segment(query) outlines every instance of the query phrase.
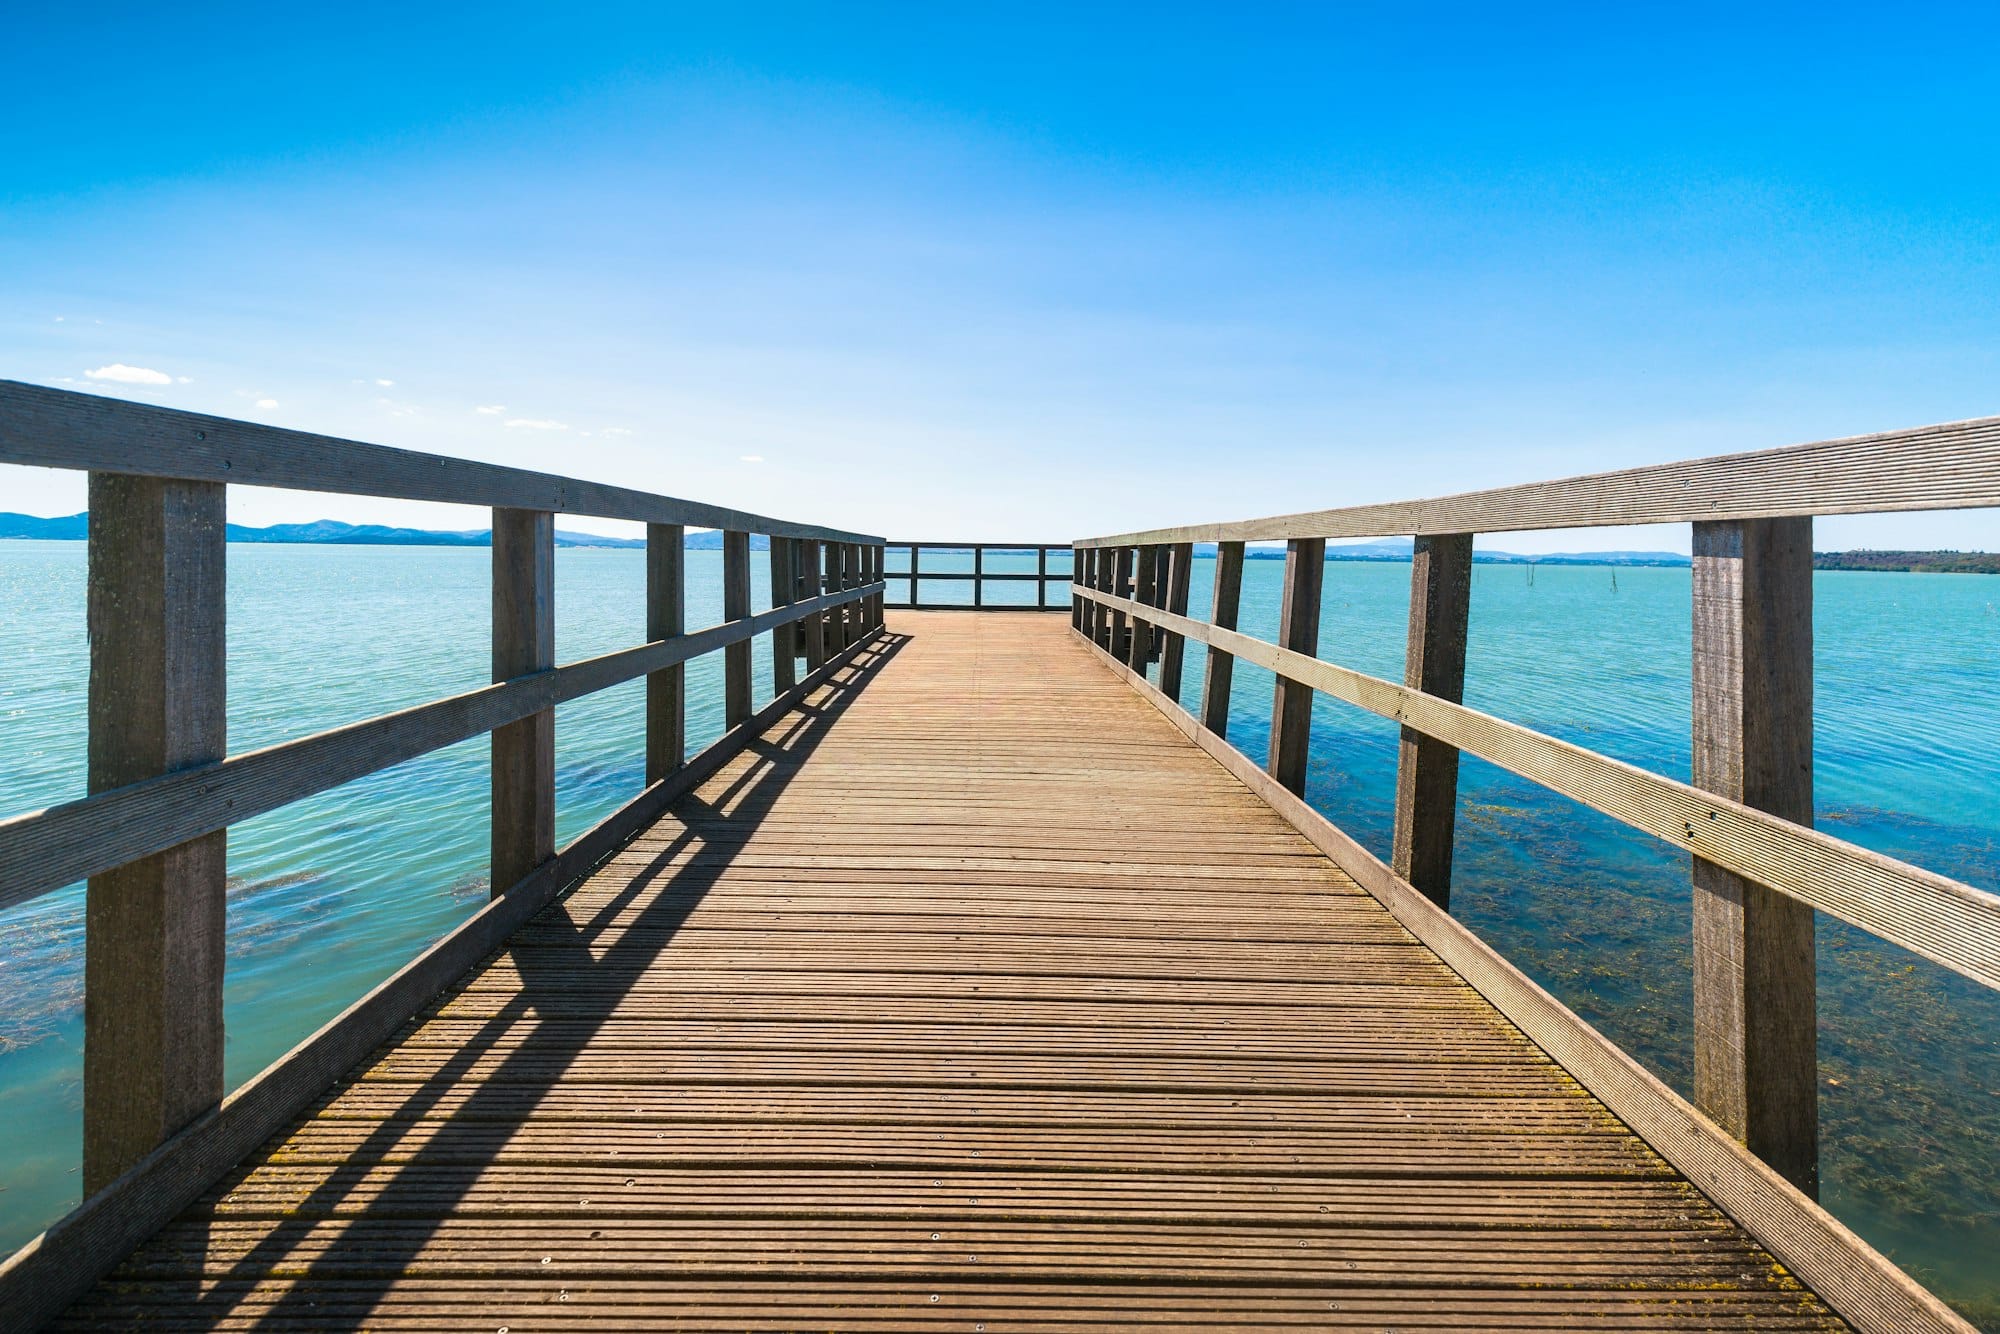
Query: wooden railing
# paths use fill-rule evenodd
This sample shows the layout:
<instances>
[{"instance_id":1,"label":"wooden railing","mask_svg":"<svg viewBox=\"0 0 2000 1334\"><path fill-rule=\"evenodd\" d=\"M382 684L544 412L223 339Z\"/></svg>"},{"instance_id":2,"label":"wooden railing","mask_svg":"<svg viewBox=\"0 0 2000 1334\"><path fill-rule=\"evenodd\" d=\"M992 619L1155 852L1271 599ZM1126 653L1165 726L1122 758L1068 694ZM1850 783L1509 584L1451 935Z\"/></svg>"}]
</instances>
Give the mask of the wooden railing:
<instances>
[{"instance_id":1,"label":"wooden railing","mask_svg":"<svg viewBox=\"0 0 2000 1334\"><path fill-rule=\"evenodd\" d=\"M83 1187L88 1197L122 1185L91 1225L125 1234L171 1217L170 1203L250 1150L462 970L610 852L866 641L882 623L881 538L610 486L9 382L0 382L0 462L89 471L89 796L0 822L0 910L87 878ZM229 755L224 725L225 487L264 486L492 507L492 686L254 751ZM225 1103L223 1078L224 842L228 826L483 732L492 734L491 905ZM559 512L646 523L646 644L558 666L554 636L554 516ZM555 847L554 706L644 676L646 788L631 804L564 848ZM684 539L689 526L722 528L723 623L689 632L685 625ZM699 755L686 755L684 663L719 649L724 655L726 736ZM769 535L772 609L751 614L750 534ZM751 640L772 634L774 704L754 711ZM185 1152L169 1168L149 1153L176 1136Z\"/></svg>"},{"instance_id":2,"label":"wooden railing","mask_svg":"<svg viewBox=\"0 0 2000 1334\"><path fill-rule=\"evenodd\" d=\"M900 600L890 597L885 604L889 608L915 610L1064 611L1068 606L1061 589L1073 580L1070 568L1050 569L1050 553L1059 553L1064 566L1072 559L1069 543L974 543L886 541L884 551L905 553L901 564L892 563L883 570L883 578L891 591L899 584L907 585L907 596ZM969 603L955 601L924 603L921 595L923 582L971 583ZM988 584L1034 583L1033 603L994 601L989 596ZM995 571L986 566L990 554L1033 555L1036 559L1035 571ZM929 551L935 556L971 556L971 570L945 570L923 567L923 553Z\"/></svg>"},{"instance_id":3,"label":"wooden railing","mask_svg":"<svg viewBox=\"0 0 2000 1334\"><path fill-rule=\"evenodd\" d=\"M1808 1196L1818 1189L1813 912L1816 908L1987 986L2000 988L2000 897L1812 829L1812 515L2000 506L2000 419L1987 419L1434 499L1121 534L1077 541L1071 624L1214 755L1319 833L1328 852L1452 961L1603 1098L1732 1211L1808 1277L1861 1304L1909 1298L1853 1278L1854 1238L1822 1215L1773 1217L1761 1183L1723 1180L1711 1146L1674 1119L1679 1100L1454 924L1438 921L1449 902L1459 753L1476 755L1691 853L1694 867L1695 1104ZM1686 521L1693 522L1693 782L1682 783L1462 706L1474 532ZM1326 538L1415 535L1405 675L1397 684L1317 658ZM1321 692L1402 724L1392 853L1386 865L1303 806L1313 692ZM1226 740L1232 665L1240 657L1276 674L1267 767L1262 773ZM1287 542L1277 643L1266 643L1236 630L1247 541ZM1188 574L1197 542L1215 542L1213 604L1206 621L1187 616ZM1181 641L1207 647L1200 698L1182 706ZM1159 657L1158 684L1146 681L1146 662Z\"/></svg>"}]
</instances>

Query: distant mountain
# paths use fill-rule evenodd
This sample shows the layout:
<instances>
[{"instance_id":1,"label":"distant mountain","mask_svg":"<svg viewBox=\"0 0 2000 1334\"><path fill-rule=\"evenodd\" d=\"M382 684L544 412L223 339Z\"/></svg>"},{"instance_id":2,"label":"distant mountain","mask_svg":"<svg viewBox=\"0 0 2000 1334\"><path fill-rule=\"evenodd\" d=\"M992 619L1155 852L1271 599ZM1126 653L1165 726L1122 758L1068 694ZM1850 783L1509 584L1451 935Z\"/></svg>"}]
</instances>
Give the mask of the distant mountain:
<instances>
[{"instance_id":1,"label":"distant mountain","mask_svg":"<svg viewBox=\"0 0 2000 1334\"><path fill-rule=\"evenodd\" d=\"M447 546L482 547L491 545L491 530L440 531L372 525L355 525L329 520L281 525L260 528L226 524L226 538L229 542L287 544ZM87 513L53 518L0 512L0 539L82 540L87 537ZM593 548L644 548L644 540L556 530L554 541L558 547ZM688 540L693 549L697 539L708 534L697 534Z\"/></svg>"}]
</instances>

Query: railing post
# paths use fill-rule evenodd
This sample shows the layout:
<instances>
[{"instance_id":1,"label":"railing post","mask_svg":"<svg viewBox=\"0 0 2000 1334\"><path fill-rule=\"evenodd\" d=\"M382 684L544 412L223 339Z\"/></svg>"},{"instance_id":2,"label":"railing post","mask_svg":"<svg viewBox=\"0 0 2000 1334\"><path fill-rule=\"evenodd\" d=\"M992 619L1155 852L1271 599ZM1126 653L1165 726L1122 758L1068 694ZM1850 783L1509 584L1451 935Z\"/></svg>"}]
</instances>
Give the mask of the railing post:
<instances>
[{"instance_id":1,"label":"railing post","mask_svg":"<svg viewBox=\"0 0 2000 1334\"><path fill-rule=\"evenodd\" d=\"M1288 541L1279 630L1278 646L1309 656L1317 653L1325 545L1324 538L1301 538ZM1277 677L1268 761L1269 771L1287 790L1304 795L1314 690L1310 686L1290 680L1281 674Z\"/></svg>"},{"instance_id":2,"label":"railing post","mask_svg":"<svg viewBox=\"0 0 2000 1334\"><path fill-rule=\"evenodd\" d=\"M751 582L749 560L749 534L745 531L725 530L723 540L723 620L735 623L751 615ZM748 639L726 645L724 652L725 700L725 727L733 730L752 716L752 646Z\"/></svg>"},{"instance_id":3,"label":"railing post","mask_svg":"<svg viewBox=\"0 0 2000 1334\"><path fill-rule=\"evenodd\" d=\"M919 555L921 548L913 543L909 548L910 591L909 604L913 611L921 608L920 586L920 568Z\"/></svg>"},{"instance_id":4,"label":"railing post","mask_svg":"<svg viewBox=\"0 0 2000 1334\"><path fill-rule=\"evenodd\" d=\"M1405 685L1454 703L1462 703L1465 666L1473 538L1472 534L1422 535L1415 537L1406 651ZM1392 859L1393 870L1442 908L1448 908L1453 855L1459 753L1455 747L1405 726L1400 737Z\"/></svg>"},{"instance_id":5,"label":"railing post","mask_svg":"<svg viewBox=\"0 0 2000 1334\"><path fill-rule=\"evenodd\" d=\"M547 511L495 508L492 516L492 677L497 682L554 668L554 514ZM554 855L554 712L551 707L492 732L491 895L497 897Z\"/></svg>"},{"instance_id":6,"label":"railing post","mask_svg":"<svg viewBox=\"0 0 2000 1334\"><path fill-rule=\"evenodd\" d=\"M89 879L86 898L83 1194L95 1193L220 1099L224 1090L222 989L225 959L226 832L218 831ZM93 473L89 479L87 576L90 658L87 786L94 793L225 756L225 488L224 484Z\"/></svg>"},{"instance_id":7,"label":"railing post","mask_svg":"<svg viewBox=\"0 0 2000 1334\"><path fill-rule=\"evenodd\" d=\"M1211 623L1229 631L1237 628L1244 563L1245 544L1240 541L1222 541L1217 543L1213 589ZM1202 724L1217 736L1227 738L1234 659L1234 655L1210 645L1207 653L1201 709Z\"/></svg>"},{"instance_id":8,"label":"railing post","mask_svg":"<svg viewBox=\"0 0 2000 1334\"><path fill-rule=\"evenodd\" d=\"M1130 598L1134 589L1134 577L1138 551L1132 547L1121 547L1116 549L1110 573L1111 590L1116 597ZM1131 617L1123 609L1113 610L1109 649L1113 656L1122 661L1129 660Z\"/></svg>"},{"instance_id":9,"label":"railing post","mask_svg":"<svg viewBox=\"0 0 2000 1334\"><path fill-rule=\"evenodd\" d=\"M1089 550L1072 546L1071 551L1071 583L1089 586L1089 571L1092 566ZM1082 596L1072 593L1071 597L1072 627L1074 631L1087 636L1089 632L1088 612L1090 604Z\"/></svg>"},{"instance_id":10,"label":"railing post","mask_svg":"<svg viewBox=\"0 0 2000 1334\"><path fill-rule=\"evenodd\" d=\"M1036 605L1038 609L1049 607L1051 604L1048 597L1048 549L1044 547L1037 547L1037 560Z\"/></svg>"},{"instance_id":11,"label":"railing post","mask_svg":"<svg viewBox=\"0 0 2000 1334\"><path fill-rule=\"evenodd\" d=\"M874 581L881 584L882 588L871 599L873 628L879 631L886 626L886 544L878 544L872 547L872 574Z\"/></svg>"},{"instance_id":12,"label":"railing post","mask_svg":"<svg viewBox=\"0 0 2000 1334\"><path fill-rule=\"evenodd\" d=\"M1693 550L1693 784L1805 826L1813 822L1812 520L1807 517L1695 523ZM1811 908L1696 857L1693 864L1695 1102L1807 1195L1817 1193L1817 1099L1814 919Z\"/></svg>"},{"instance_id":13,"label":"railing post","mask_svg":"<svg viewBox=\"0 0 2000 1334\"><path fill-rule=\"evenodd\" d=\"M1181 616L1186 614L1190 592L1192 543L1178 543L1164 549L1168 564L1164 594L1161 600L1165 610ZM1178 704L1180 698L1183 667L1184 636L1170 631L1160 634L1160 690Z\"/></svg>"},{"instance_id":14,"label":"railing post","mask_svg":"<svg viewBox=\"0 0 2000 1334\"><path fill-rule=\"evenodd\" d=\"M770 591L773 608L789 605L794 601L796 580L792 572L795 545L793 539L772 535L769 540ZM771 633L772 670L774 694L782 694L792 689L796 682L793 648L796 641L793 624L788 623L777 627Z\"/></svg>"},{"instance_id":15,"label":"railing post","mask_svg":"<svg viewBox=\"0 0 2000 1334\"><path fill-rule=\"evenodd\" d=\"M823 552L831 549L818 541L805 541L799 547L803 592L806 598L817 598L825 592L822 570ZM816 611L800 623L808 672L815 671L826 662L826 613Z\"/></svg>"},{"instance_id":16,"label":"railing post","mask_svg":"<svg viewBox=\"0 0 2000 1334\"><path fill-rule=\"evenodd\" d=\"M675 638L685 633L685 527L677 524L648 524L646 541L647 583L647 639L651 642ZM685 760L685 664L675 664L646 675L646 780L649 785L662 781L679 769Z\"/></svg>"},{"instance_id":17,"label":"railing post","mask_svg":"<svg viewBox=\"0 0 2000 1334\"><path fill-rule=\"evenodd\" d=\"M1149 546L1136 549L1132 600L1144 605L1155 605L1158 587L1158 547ZM1140 676L1145 676L1152 648L1154 628L1151 623L1135 615L1132 619L1127 665Z\"/></svg>"}]
</instances>

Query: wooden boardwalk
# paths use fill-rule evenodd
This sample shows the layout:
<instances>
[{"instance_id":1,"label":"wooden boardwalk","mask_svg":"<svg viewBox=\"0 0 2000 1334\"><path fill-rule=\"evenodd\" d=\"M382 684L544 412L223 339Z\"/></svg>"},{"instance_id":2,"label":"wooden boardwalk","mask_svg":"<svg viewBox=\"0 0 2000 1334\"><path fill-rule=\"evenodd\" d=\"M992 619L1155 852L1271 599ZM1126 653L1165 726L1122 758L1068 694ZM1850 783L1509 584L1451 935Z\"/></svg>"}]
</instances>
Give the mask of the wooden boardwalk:
<instances>
[{"instance_id":1,"label":"wooden boardwalk","mask_svg":"<svg viewBox=\"0 0 2000 1334\"><path fill-rule=\"evenodd\" d=\"M305 1118L129 1260L66 1320L186 1326L820 1328L994 1331L1102 1326L1838 1328L1825 1307L1302 837L1094 659L1061 617L892 615L889 635L408 1027Z\"/></svg>"}]
</instances>

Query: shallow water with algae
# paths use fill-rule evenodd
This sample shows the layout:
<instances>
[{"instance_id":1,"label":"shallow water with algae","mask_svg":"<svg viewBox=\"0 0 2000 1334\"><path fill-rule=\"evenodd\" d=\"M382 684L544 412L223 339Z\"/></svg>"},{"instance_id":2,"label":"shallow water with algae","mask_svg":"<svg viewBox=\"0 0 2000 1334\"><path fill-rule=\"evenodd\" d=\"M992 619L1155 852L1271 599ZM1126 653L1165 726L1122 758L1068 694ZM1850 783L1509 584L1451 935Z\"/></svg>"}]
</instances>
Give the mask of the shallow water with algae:
<instances>
[{"instance_id":1,"label":"shallow water with algae","mask_svg":"<svg viewBox=\"0 0 2000 1334\"><path fill-rule=\"evenodd\" d=\"M1823 916L1818 923L1823 1202L1981 1325L2000 1323L2000 997ZM486 744L475 739L235 827L231 832L227 1080L240 1083L470 913L486 896ZM2000 690L2000 578L1825 571L1816 576L1816 822L1837 835L1989 889L2000 887ZM1453 910L1539 981L1682 1091L1691 1080L1688 864L1670 848L1491 766L1464 763ZM484 684L488 554L474 549L231 547L229 600L230 746L238 752ZM1689 574L1681 569L1476 567L1467 703L1678 779L1689 769ZM80 1125L82 934L80 889L70 888L0 917L0 1249L17 1246L76 1202ZM86 668L82 543L0 542L0 816L82 794ZM640 788L643 697L636 682L558 710L558 837L570 839ZM1397 736L1393 724L1324 698L1315 707L1309 799L1381 855L1388 852ZM557 557L557 644L565 661L637 643L643 636L643 554L634 551L562 550ZM1399 680L1409 566L1335 561L1327 568L1321 656ZM1242 663L1233 697L1230 739L1260 759L1267 743L1271 677ZM1246 564L1242 627L1274 638L1282 562L1256 559ZM719 654L689 666L691 746L721 734ZM720 555L688 553L689 626L720 621ZM1191 606L1207 607L1213 562L1196 561ZM988 569L1026 573L1035 558L988 554ZM970 558L925 553L926 570L970 569ZM926 584L926 602L964 597L963 583ZM993 600L1028 599L1033 584L997 585ZM771 691L765 644L756 658L760 702ZM1202 659L1191 651L1185 679L1198 691ZM759 556L754 606L769 605Z\"/></svg>"}]
</instances>

